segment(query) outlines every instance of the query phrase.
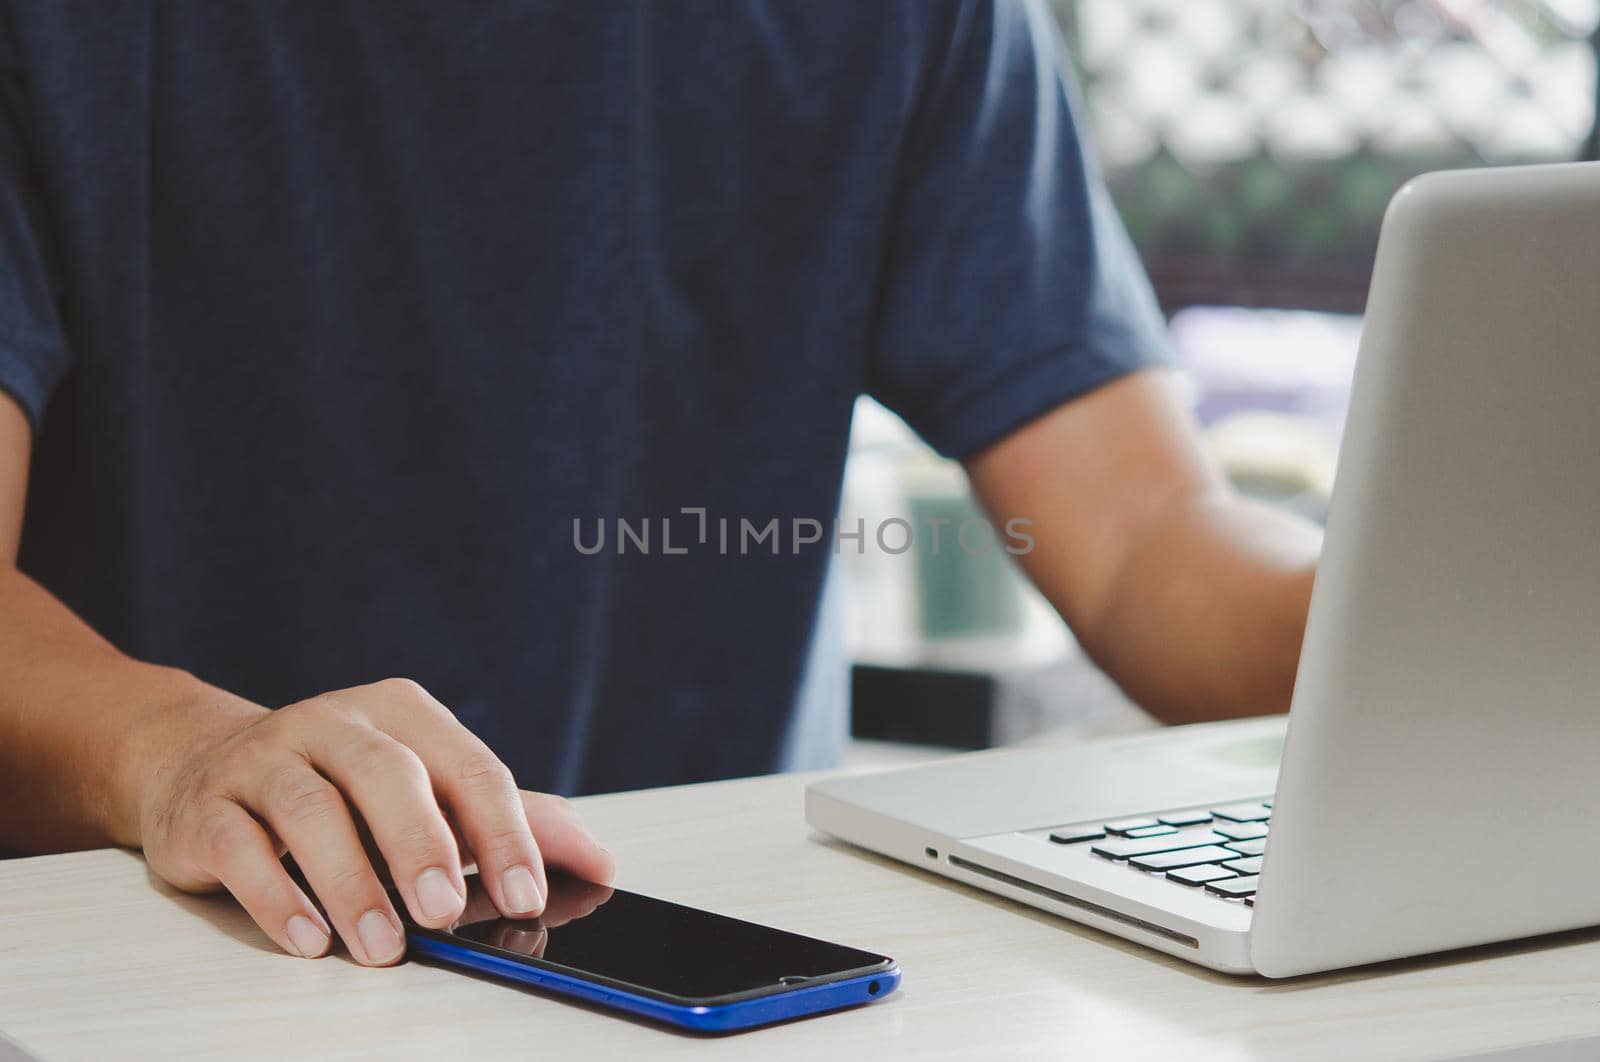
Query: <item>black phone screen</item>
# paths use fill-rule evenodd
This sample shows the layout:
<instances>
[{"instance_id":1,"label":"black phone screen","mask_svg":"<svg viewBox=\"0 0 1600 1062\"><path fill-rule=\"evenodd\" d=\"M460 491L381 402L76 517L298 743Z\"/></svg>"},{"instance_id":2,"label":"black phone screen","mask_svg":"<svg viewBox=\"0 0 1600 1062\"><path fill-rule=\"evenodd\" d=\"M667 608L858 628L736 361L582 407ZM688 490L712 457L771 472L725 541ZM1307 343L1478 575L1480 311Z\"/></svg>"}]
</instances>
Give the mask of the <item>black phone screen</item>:
<instances>
[{"instance_id":1,"label":"black phone screen","mask_svg":"<svg viewBox=\"0 0 1600 1062\"><path fill-rule=\"evenodd\" d=\"M544 914L535 920L499 917L475 875L468 877L468 902L462 917L447 930L410 929L477 949L567 971L675 1002L750 996L882 970L893 963L885 956L600 885L552 871L549 875L550 892Z\"/></svg>"}]
</instances>

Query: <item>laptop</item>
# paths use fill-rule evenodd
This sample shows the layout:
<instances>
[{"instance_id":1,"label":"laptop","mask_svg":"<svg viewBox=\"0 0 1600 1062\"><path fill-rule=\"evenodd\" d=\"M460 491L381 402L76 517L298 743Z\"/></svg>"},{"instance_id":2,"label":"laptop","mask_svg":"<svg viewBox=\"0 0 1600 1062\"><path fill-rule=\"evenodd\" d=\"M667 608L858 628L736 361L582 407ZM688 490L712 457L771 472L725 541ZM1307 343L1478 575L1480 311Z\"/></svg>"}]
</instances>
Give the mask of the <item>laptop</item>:
<instances>
[{"instance_id":1,"label":"laptop","mask_svg":"<svg viewBox=\"0 0 1600 1062\"><path fill-rule=\"evenodd\" d=\"M1600 163L1430 173L1398 191L1383 220L1347 423L1291 709L1288 716L1171 728L1099 743L980 752L895 772L821 780L807 789L807 822L853 844L1220 971L1280 978L1600 924L1600 385Z\"/></svg>"}]
</instances>

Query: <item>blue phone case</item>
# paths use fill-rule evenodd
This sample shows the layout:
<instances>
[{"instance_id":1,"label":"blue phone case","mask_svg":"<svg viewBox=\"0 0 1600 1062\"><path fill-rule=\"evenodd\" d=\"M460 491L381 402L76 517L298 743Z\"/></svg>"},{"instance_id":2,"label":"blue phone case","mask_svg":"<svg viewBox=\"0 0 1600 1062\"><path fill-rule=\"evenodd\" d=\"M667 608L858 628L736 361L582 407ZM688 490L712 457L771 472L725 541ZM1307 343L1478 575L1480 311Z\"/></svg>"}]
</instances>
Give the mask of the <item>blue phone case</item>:
<instances>
[{"instance_id":1,"label":"blue phone case","mask_svg":"<svg viewBox=\"0 0 1600 1062\"><path fill-rule=\"evenodd\" d=\"M811 986L802 986L757 997L707 1005L682 1005L632 992L550 968L528 964L411 931L408 935L408 948L411 955L496 976L503 979L548 990L684 1028L704 1032L722 1032L748 1028L870 1002L891 994L900 984L901 972L895 964L877 972Z\"/></svg>"}]
</instances>

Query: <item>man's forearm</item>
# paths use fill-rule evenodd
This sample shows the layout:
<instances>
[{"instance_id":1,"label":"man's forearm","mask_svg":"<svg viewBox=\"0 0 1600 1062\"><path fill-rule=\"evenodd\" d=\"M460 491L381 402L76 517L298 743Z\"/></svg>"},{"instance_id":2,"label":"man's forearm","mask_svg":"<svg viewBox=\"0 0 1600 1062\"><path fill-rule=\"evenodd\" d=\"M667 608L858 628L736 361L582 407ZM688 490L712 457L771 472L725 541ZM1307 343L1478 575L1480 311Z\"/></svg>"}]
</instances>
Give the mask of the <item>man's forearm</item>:
<instances>
[{"instance_id":1,"label":"man's forearm","mask_svg":"<svg viewBox=\"0 0 1600 1062\"><path fill-rule=\"evenodd\" d=\"M1181 502L1149 526L1125 554L1103 608L1079 633L1089 653L1138 703L1170 723L1284 711L1289 708L1321 537L1314 525L1263 504L1247 501L1223 489Z\"/></svg>"},{"instance_id":2,"label":"man's forearm","mask_svg":"<svg viewBox=\"0 0 1600 1062\"><path fill-rule=\"evenodd\" d=\"M150 747L183 730L181 716L200 712L259 713L261 708L209 686L183 671L139 662L118 651L42 587L11 566L0 566L0 846L36 852L138 842L137 793L144 779L135 776L160 760Z\"/></svg>"},{"instance_id":3,"label":"man's forearm","mask_svg":"<svg viewBox=\"0 0 1600 1062\"><path fill-rule=\"evenodd\" d=\"M1045 414L966 460L972 482L998 525L1015 516L1029 519L1036 546L1018 559L1092 656L1136 701L1170 723L1286 710L1290 701L1320 539L1317 528L1286 513L1240 499L1204 453L1183 390L1169 373L1133 372Z\"/></svg>"}]
</instances>

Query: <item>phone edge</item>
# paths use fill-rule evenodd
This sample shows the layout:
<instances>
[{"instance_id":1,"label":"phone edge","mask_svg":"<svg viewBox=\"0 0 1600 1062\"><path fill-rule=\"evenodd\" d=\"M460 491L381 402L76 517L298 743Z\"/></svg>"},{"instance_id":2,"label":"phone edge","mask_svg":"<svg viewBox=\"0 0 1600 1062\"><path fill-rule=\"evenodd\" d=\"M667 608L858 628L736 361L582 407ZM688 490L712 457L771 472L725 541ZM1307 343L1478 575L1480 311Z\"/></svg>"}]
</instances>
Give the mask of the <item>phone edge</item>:
<instances>
[{"instance_id":1,"label":"phone edge","mask_svg":"<svg viewBox=\"0 0 1600 1062\"><path fill-rule=\"evenodd\" d=\"M611 1007L681 1028L704 1032L732 1031L869 1003L886 998L898 988L902 976L898 964L891 963L886 969L816 985L713 1005L679 1005L615 988L544 967L535 966L438 939L412 934L408 942L408 955L493 975L518 984L544 989L605 1007ZM873 981L879 982L878 992L870 995L866 988Z\"/></svg>"}]
</instances>

